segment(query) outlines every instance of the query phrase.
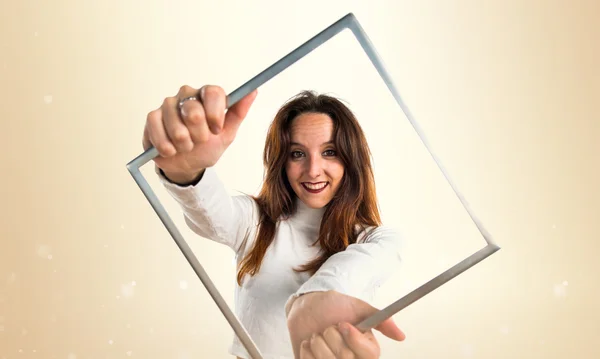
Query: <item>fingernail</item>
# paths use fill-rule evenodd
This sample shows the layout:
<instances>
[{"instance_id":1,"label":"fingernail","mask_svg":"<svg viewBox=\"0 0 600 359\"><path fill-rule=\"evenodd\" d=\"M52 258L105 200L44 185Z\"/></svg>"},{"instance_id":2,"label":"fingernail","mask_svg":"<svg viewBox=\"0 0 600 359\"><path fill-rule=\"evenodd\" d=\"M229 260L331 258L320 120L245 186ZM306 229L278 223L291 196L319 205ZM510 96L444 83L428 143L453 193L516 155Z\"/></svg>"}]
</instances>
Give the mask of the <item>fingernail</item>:
<instances>
[{"instance_id":1,"label":"fingernail","mask_svg":"<svg viewBox=\"0 0 600 359\"><path fill-rule=\"evenodd\" d=\"M203 87L205 86L201 87L199 94L200 95L200 99L203 100L204 100L205 87Z\"/></svg>"},{"instance_id":2,"label":"fingernail","mask_svg":"<svg viewBox=\"0 0 600 359\"><path fill-rule=\"evenodd\" d=\"M347 324L341 323L339 324L340 330L340 332L345 336L349 334L349 328Z\"/></svg>"}]
</instances>

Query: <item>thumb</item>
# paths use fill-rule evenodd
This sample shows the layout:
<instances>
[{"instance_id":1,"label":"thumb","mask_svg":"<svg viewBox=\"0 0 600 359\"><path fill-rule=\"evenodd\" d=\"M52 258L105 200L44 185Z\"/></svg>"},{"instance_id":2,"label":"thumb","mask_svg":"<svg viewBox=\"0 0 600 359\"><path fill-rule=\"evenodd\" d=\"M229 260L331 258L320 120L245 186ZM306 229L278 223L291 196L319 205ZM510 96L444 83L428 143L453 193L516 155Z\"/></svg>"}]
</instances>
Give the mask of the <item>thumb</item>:
<instances>
[{"instance_id":1,"label":"thumb","mask_svg":"<svg viewBox=\"0 0 600 359\"><path fill-rule=\"evenodd\" d=\"M399 341L403 341L406 337L406 336L402 331L396 324L392 318L389 318L384 321L374 328L375 329L381 332L381 333L389 338Z\"/></svg>"},{"instance_id":2,"label":"thumb","mask_svg":"<svg viewBox=\"0 0 600 359\"><path fill-rule=\"evenodd\" d=\"M244 97L228 109L225 115L225 119L223 127L223 132L229 135L233 135L234 136L242 122L246 116L249 110L257 95L257 91L256 89Z\"/></svg>"}]
</instances>

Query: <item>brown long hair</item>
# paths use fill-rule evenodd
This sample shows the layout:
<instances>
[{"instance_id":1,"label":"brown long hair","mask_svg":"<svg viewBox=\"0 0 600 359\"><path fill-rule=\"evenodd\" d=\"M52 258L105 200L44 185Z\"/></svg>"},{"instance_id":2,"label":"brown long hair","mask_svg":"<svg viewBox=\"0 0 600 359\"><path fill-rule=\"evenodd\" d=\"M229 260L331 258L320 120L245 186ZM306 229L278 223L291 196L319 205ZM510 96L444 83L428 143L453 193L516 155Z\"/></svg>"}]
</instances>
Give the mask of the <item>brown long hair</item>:
<instances>
[{"instance_id":1,"label":"brown long hair","mask_svg":"<svg viewBox=\"0 0 600 359\"><path fill-rule=\"evenodd\" d=\"M373 170L371 164L371 153L362 129L351 110L339 100L330 96L309 91L302 91L284 104L277 113L268 130L263 155L265 170L263 184L258 196L252 196L257 203L260 210L257 238L251 250L240 263L237 280L240 285L245 274L255 275L260 268L262 260L275 235L277 221L282 218L287 218L295 212L295 194L288 180L285 169L290 150L290 127L293 120L302 113L326 113L334 122L333 139L337 153L344 166L344 173L340 186L332 199L327 205L323 215L317 241L321 247L320 256L295 270L314 274L323 263L332 255L346 249L349 244L355 243L359 234L369 226L379 226L381 222L377 201Z\"/></svg>"}]
</instances>

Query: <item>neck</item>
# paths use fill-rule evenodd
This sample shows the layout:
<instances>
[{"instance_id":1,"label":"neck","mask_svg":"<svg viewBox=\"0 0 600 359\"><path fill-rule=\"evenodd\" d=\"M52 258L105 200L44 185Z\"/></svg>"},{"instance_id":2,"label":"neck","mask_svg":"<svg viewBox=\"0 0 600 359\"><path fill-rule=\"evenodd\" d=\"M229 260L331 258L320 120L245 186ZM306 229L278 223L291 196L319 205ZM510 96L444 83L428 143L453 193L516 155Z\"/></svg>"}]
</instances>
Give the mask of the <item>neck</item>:
<instances>
[{"instance_id":1,"label":"neck","mask_svg":"<svg viewBox=\"0 0 600 359\"><path fill-rule=\"evenodd\" d=\"M296 211L292 216L296 223L300 223L308 227L318 230L320 226L322 218L326 208L325 207L319 208L312 208L308 206L298 198L296 198Z\"/></svg>"}]
</instances>

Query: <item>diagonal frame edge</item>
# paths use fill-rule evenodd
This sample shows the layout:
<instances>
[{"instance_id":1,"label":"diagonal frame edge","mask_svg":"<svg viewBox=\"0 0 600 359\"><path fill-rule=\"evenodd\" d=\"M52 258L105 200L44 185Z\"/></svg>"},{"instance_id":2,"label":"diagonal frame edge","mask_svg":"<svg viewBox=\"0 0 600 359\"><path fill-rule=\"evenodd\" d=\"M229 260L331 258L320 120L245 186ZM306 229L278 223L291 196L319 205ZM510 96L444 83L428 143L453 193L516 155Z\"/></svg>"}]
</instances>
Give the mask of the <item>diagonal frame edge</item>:
<instances>
[{"instance_id":1,"label":"diagonal frame edge","mask_svg":"<svg viewBox=\"0 0 600 359\"><path fill-rule=\"evenodd\" d=\"M132 176L163 223L166 228L189 263L232 328L251 356L257 359L262 359L261 353L244 327L229 307L226 302L185 240L155 194L137 167L128 168Z\"/></svg>"},{"instance_id":2,"label":"diagonal frame edge","mask_svg":"<svg viewBox=\"0 0 600 359\"><path fill-rule=\"evenodd\" d=\"M489 244L477 251L445 271L391 304L367 318L357 325L357 328L362 331L365 331L375 327L382 322L441 286L486 258L501 248L494 244Z\"/></svg>"}]
</instances>

